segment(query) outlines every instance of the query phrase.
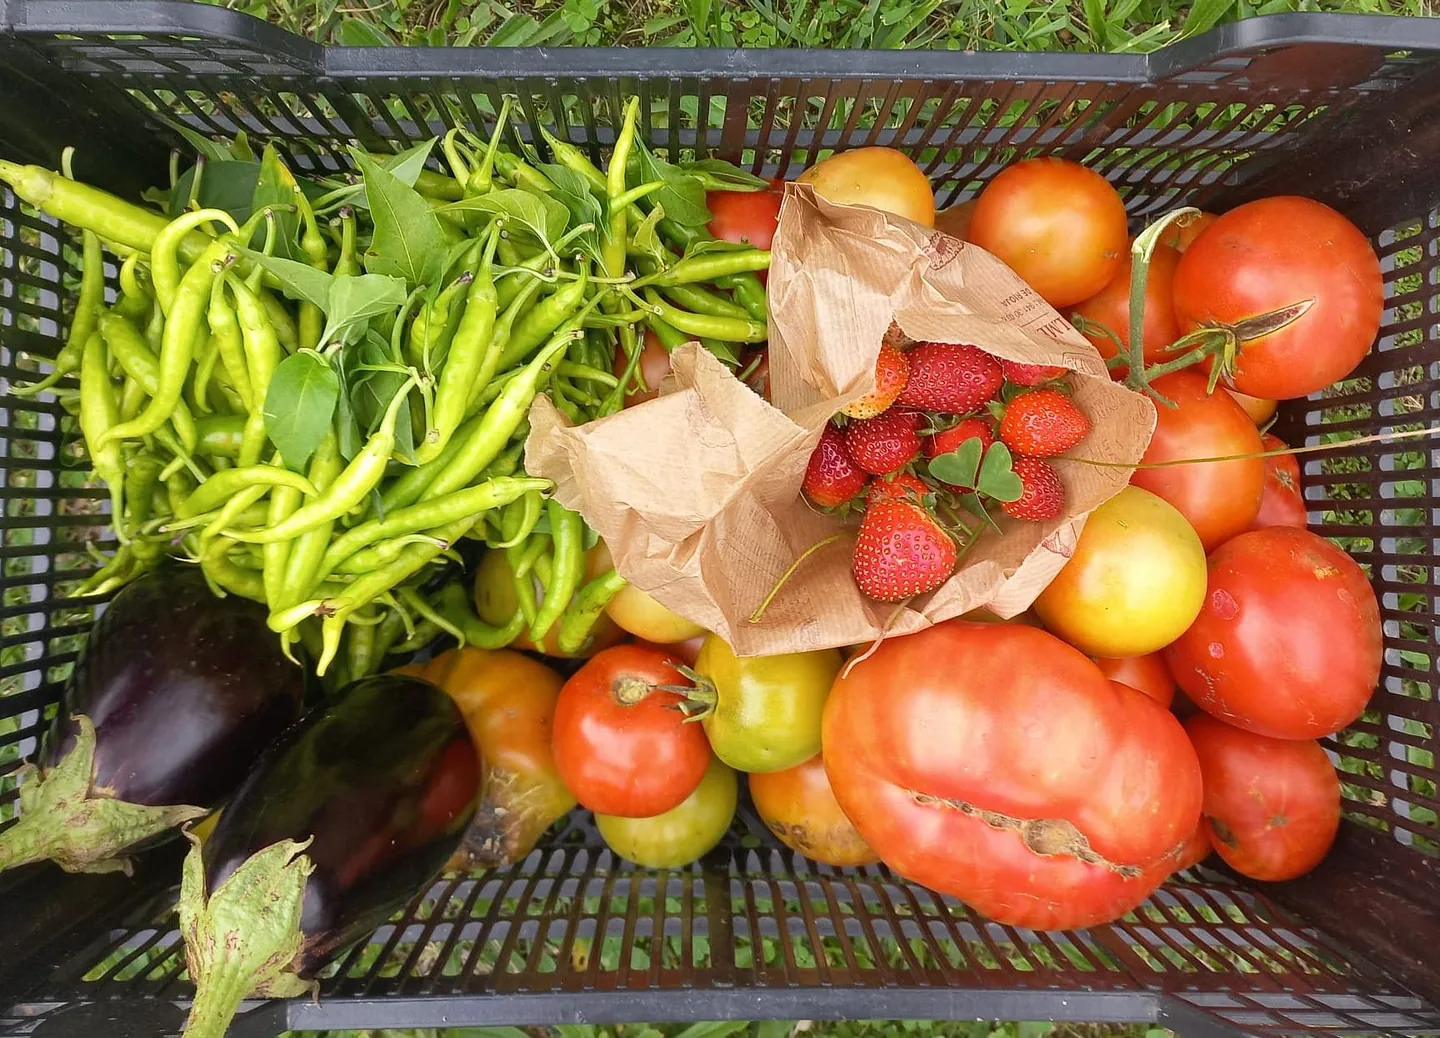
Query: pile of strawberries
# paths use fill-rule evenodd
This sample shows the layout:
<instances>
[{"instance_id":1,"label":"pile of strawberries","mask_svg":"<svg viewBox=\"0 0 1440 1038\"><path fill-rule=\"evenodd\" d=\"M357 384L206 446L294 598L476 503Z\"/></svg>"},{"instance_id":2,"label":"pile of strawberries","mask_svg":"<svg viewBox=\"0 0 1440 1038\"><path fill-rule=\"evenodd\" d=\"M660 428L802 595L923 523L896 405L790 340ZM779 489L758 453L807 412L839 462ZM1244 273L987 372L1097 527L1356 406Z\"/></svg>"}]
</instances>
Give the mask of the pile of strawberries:
<instances>
[{"instance_id":1,"label":"pile of strawberries","mask_svg":"<svg viewBox=\"0 0 1440 1038\"><path fill-rule=\"evenodd\" d=\"M826 427L808 465L802 489L815 506L841 514L864 513L853 551L853 573L862 592L879 601L898 601L934 590L951 577L963 552L986 524L994 526L993 503L1014 519L1043 521L1059 517L1065 509L1064 488L1054 468L1046 461L1076 446L1090 430L1089 420L1068 395L1067 368L1002 361L972 345L913 341L905 347L883 345L878 356L874 391L852 402Z\"/></svg>"}]
</instances>

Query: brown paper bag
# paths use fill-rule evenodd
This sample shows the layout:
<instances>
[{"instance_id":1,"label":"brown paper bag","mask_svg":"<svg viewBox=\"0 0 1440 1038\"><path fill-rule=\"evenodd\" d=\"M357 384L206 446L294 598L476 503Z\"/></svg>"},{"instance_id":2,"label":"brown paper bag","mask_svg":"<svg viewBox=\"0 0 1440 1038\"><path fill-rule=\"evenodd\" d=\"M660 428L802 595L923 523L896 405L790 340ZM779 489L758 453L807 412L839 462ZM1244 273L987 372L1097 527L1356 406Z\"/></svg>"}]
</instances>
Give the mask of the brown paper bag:
<instances>
[{"instance_id":1,"label":"brown paper bag","mask_svg":"<svg viewBox=\"0 0 1440 1038\"><path fill-rule=\"evenodd\" d=\"M583 427L572 427L543 396L533 405L525 468L555 481L558 500L579 511L610 545L619 573L677 613L720 634L743 656L865 643L883 635L909 633L983 606L1006 618L1025 610L1070 556L1086 515L1121 489L1148 444L1156 418L1149 400L1110 381L1096 350L999 260L979 248L899 217L870 209L828 204L806 186L787 185L769 278L771 407L696 343L677 348L660 398ZM910 339L973 343L1004 359L1072 368L1075 398L1093 429L1070 455L1124 464L1114 469L1055 459L1067 496L1067 515L1045 524L1000 519L1001 533L983 532L946 585L903 606L872 601L858 590L851 575L849 537L827 545L799 566L756 623L750 618L802 552L848 524L811 508L799 490L809 457L826 422L844 405L872 389L875 357L893 320Z\"/></svg>"}]
</instances>

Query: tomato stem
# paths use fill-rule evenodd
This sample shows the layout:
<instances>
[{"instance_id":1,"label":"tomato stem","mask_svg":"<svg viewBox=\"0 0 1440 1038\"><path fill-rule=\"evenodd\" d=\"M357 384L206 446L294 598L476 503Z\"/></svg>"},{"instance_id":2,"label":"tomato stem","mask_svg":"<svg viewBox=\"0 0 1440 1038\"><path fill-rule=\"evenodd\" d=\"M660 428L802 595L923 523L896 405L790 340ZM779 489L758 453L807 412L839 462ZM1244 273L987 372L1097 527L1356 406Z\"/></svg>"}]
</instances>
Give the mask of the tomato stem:
<instances>
[{"instance_id":1,"label":"tomato stem","mask_svg":"<svg viewBox=\"0 0 1440 1038\"><path fill-rule=\"evenodd\" d=\"M1143 333L1146 291L1151 263L1155 249L1162 234L1172 224L1199 214L1199 210L1193 207L1183 207L1165 215L1138 235L1131 247L1132 265L1130 285L1129 312L1128 376L1126 382L1133 389L1144 392L1170 407L1177 406L1150 387L1148 375L1144 368L1144 352Z\"/></svg>"}]
</instances>

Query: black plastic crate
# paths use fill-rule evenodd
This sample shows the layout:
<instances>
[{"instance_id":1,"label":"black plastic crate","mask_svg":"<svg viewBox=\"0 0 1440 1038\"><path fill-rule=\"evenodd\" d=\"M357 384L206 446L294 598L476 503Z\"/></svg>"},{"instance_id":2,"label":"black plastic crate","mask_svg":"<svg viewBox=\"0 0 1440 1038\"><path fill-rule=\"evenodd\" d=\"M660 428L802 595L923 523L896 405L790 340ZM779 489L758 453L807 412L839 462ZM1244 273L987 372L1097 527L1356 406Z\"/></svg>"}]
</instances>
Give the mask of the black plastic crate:
<instances>
[{"instance_id":1,"label":"black plastic crate","mask_svg":"<svg viewBox=\"0 0 1440 1038\"><path fill-rule=\"evenodd\" d=\"M445 878L333 967L318 999L255 1006L235 1023L237 1036L303 1029L699 1019L904 1017L1156 1021L1188 1034L1440 1031L1440 972L1433 960L1440 908L1435 686L1437 454L1426 440L1344 447L1341 440L1429 422L1440 406L1440 21L1290 14L1237 23L1148 56L779 51L326 49L221 8L147 0L0 0L0 156L55 165L63 145L77 145L77 175L131 195L165 179L169 149L184 143L165 120L226 137L241 129L277 144L298 168L334 167L347 144L419 140L494 110L503 94L517 95L531 124L555 124L598 156L623 96L644 95L643 133L670 157L715 153L767 174L790 174L836 148L891 143L914 153L946 204L969 196L1006 163L1033 153L1059 153L1099 169L1119 187L1137 221L1185 202L1218 209L1255 195L1294 191L1336 204L1375 238L1386 272L1387 310L1379 346L1353 378L1315 399L1286 405L1280 431L1289 442L1338 444L1303 461L1312 527L1338 538L1369 570L1381 599L1387 648L1381 686L1362 721L1329 742L1344 771L1347 823L1332 857L1309 878L1260 890L1204 869L1169 884L1126 920L1078 933L1035 933L993 924L880 868L842 871L816 865L780 847L750 813L701 865L657 874L620 863L579 816L514 869ZM145 858L135 877L73 876L39 865L0 876L0 1034L153 1035L177 1031L189 993L170 907L180 854L174 845ZM85 542L106 546L102 500L62 436L54 402L1 401L0 770L10 774L33 747L90 617L62 596L96 567ZM78 251L67 235L0 193L0 377L23 378L54 351L68 316ZM14 814L14 778L0 778L0 819Z\"/></svg>"}]
</instances>

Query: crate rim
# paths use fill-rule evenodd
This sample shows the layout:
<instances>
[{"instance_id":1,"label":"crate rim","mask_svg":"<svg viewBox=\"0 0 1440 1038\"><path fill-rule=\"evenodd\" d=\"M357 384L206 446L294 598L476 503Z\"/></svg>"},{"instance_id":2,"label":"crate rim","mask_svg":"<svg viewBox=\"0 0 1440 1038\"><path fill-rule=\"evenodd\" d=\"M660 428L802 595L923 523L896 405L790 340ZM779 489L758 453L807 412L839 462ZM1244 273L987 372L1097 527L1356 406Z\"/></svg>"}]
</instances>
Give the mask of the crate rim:
<instances>
[{"instance_id":1,"label":"crate rim","mask_svg":"<svg viewBox=\"0 0 1440 1038\"><path fill-rule=\"evenodd\" d=\"M1055 81L1107 79L1116 82L1146 83L1167 80L1228 54L1299 44L1349 44L1416 53L1440 52L1440 17L1308 12L1262 15L1227 23L1145 54L1054 51L980 51L775 48L471 47L467 48L326 46L239 11L188 0L0 0L0 34L19 37L180 35L252 45L297 63L296 71L338 79L384 76L406 79L437 76L534 77L539 60L549 80L595 76L771 78L911 79L984 81L1022 78Z\"/></svg>"}]
</instances>

